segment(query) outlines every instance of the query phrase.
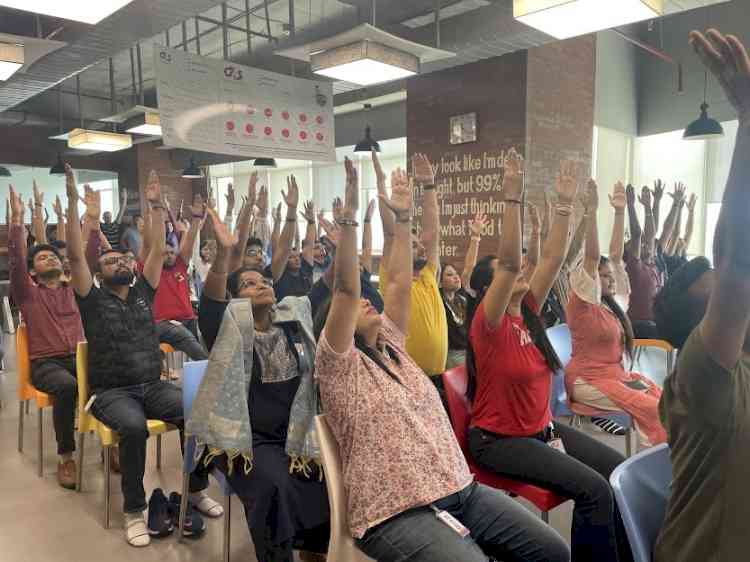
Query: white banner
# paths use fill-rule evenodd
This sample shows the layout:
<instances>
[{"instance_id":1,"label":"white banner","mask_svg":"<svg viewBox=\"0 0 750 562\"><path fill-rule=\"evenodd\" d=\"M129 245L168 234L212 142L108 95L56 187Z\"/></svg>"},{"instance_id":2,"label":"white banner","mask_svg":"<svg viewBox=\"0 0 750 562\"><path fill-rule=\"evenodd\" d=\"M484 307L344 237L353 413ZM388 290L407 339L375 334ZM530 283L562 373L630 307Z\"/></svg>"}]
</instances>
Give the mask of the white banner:
<instances>
[{"instance_id":1,"label":"white banner","mask_svg":"<svg viewBox=\"0 0 750 562\"><path fill-rule=\"evenodd\" d=\"M324 162L335 161L335 149L332 83L302 79L199 56L188 52L155 46L154 53L158 103L164 142L166 146L248 157L270 157Z\"/></svg>"}]
</instances>

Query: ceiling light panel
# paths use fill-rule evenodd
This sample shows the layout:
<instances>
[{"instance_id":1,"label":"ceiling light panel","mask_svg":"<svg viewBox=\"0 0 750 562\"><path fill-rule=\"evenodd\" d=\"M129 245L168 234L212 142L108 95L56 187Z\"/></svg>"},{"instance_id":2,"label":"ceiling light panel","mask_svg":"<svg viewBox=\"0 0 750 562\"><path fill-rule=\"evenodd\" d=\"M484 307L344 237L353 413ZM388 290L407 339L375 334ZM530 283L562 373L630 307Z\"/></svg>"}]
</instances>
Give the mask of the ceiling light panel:
<instances>
[{"instance_id":1,"label":"ceiling light panel","mask_svg":"<svg viewBox=\"0 0 750 562\"><path fill-rule=\"evenodd\" d=\"M127 149L132 146L132 136L128 134L123 134L99 131L86 130L81 128L70 131L68 139L68 147L73 149L112 152Z\"/></svg>"},{"instance_id":2,"label":"ceiling light panel","mask_svg":"<svg viewBox=\"0 0 750 562\"><path fill-rule=\"evenodd\" d=\"M4 81L8 79L24 65L24 48L22 45L14 44L0 43L0 81Z\"/></svg>"},{"instance_id":3,"label":"ceiling light panel","mask_svg":"<svg viewBox=\"0 0 750 562\"><path fill-rule=\"evenodd\" d=\"M7 7L34 13L91 24L95 24L130 3L133 0L10 0L0 0L0 7Z\"/></svg>"},{"instance_id":4,"label":"ceiling light panel","mask_svg":"<svg viewBox=\"0 0 750 562\"><path fill-rule=\"evenodd\" d=\"M361 85L368 85L396 80L417 74L421 65L418 57L412 54L369 41L363 41L311 54L310 61L313 72L333 78Z\"/></svg>"}]
</instances>

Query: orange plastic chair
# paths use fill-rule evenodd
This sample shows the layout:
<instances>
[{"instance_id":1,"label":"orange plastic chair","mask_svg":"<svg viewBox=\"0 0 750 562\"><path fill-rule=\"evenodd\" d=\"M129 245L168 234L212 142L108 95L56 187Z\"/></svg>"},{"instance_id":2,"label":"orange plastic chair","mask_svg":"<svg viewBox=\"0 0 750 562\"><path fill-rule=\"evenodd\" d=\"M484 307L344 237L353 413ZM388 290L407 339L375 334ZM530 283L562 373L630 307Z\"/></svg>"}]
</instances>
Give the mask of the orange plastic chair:
<instances>
[{"instance_id":1,"label":"orange plastic chair","mask_svg":"<svg viewBox=\"0 0 750 562\"><path fill-rule=\"evenodd\" d=\"M24 406L28 407L28 402L34 400L36 404L38 413L38 476L43 476L43 409L53 405L53 396L35 389L31 383L31 364L28 345L28 330L26 324L20 324L16 332L16 351L18 376L17 393L19 401L18 438L18 451L23 453L23 436Z\"/></svg>"},{"instance_id":2,"label":"orange plastic chair","mask_svg":"<svg viewBox=\"0 0 750 562\"><path fill-rule=\"evenodd\" d=\"M89 432L97 433L101 441L104 451L105 476L104 497L104 527L109 529L110 519L110 480L111 470L109 449L118 442L118 436L116 432L98 420L85 409L89 399L88 368L88 347L87 342L78 342L76 358L77 366L78 404L78 429L80 436L79 441L76 491L81 492L85 436ZM149 436L157 436L157 468L161 469L161 434L170 431L177 430L177 428L160 420L150 420L146 421Z\"/></svg>"}]
</instances>

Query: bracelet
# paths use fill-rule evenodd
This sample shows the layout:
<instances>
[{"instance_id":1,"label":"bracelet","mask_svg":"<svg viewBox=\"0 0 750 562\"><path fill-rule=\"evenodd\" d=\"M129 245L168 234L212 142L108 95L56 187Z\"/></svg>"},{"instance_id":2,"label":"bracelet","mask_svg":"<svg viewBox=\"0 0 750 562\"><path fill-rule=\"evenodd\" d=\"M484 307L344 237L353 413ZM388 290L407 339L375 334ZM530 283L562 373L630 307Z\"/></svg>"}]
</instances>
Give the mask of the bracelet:
<instances>
[{"instance_id":1,"label":"bracelet","mask_svg":"<svg viewBox=\"0 0 750 562\"><path fill-rule=\"evenodd\" d=\"M426 184L422 186L423 190L427 191L434 190L436 189L436 185L434 184Z\"/></svg>"},{"instance_id":2,"label":"bracelet","mask_svg":"<svg viewBox=\"0 0 750 562\"><path fill-rule=\"evenodd\" d=\"M286 222L297 222L297 219L294 217L287 217L286 220Z\"/></svg>"},{"instance_id":3,"label":"bracelet","mask_svg":"<svg viewBox=\"0 0 750 562\"><path fill-rule=\"evenodd\" d=\"M472 236L471 239L472 242L479 242L481 241L481 237L476 237Z\"/></svg>"},{"instance_id":4,"label":"bracelet","mask_svg":"<svg viewBox=\"0 0 750 562\"><path fill-rule=\"evenodd\" d=\"M352 219L341 218L335 220L336 223L341 226L350 226L357 227L360 225L359 224L356 220Z\"/></svg>"},{"instance_id":5,"label":"bracelet","mask_svg":"<svg viewBox=\"0 0 750 562\"><path fill-rule=\"evenodd\" d=\"M522 201L520 199L506 198L504 200L505 203L514 203L520 205L522 204Z\"/></svg>"},{"instance_id":6,"label":"bracelet","mask_svg":"<svg viewBox=\"0 0 750 562\"><path fill-rule=\"evenodd\" d=\"M162 205L151 205L151 210L163 210L166 208Z\"/></svg>"},{"instance_id":7,"label":"bracelet","mask_svg":"<svg viewBox=\"0 0 750 562\"><path fill-rule=\"evenodd\" d=\"M203 219L204 217L204 215L198 214L192 214L192 218L195 219Z\"/></svg>"},{"instance_id":8,"label":"bracelet","mask_svg":"<svg viewBox=\"0 0 750 562\"><path fill-rule=\"evenodd\" d=\"M34 206L37 207L43 207L43 205L39 203L35 203Z\"/></svg>"}]
</instances>

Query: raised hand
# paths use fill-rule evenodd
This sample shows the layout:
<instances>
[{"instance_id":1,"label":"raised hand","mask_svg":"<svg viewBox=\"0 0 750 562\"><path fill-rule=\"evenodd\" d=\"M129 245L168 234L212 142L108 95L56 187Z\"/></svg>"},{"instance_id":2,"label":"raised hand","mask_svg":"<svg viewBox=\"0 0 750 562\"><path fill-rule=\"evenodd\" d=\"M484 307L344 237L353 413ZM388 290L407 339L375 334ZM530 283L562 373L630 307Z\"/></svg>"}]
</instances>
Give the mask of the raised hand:
<instances>
[{"instance_id":1,"label":"raised hand","mask_svg":"<svg viewBox=\"0 0 750 562\"><path fill-rule=\"evenodd\" d=\"M279 222L281 221L281 215L282 205L283 204L279 203L276 208L274 212L274 216L273 217L274 221Z\"/></svg>"},{"instance_id":2,"label":"raised hand","mask_svg":"<svg viewBox=\"0 0 750 562\"><path fill-rule=\"evenodd\" d=\"M621 181L619 181L614 185L612 194L609 195L609 200L611 205L616 211L624 209L627 203L626 198L626 190Z\"/></svg>"},{"instance_id":3,"label":"raised hand","mask_svg":"<svg viewBox=\"0 0 750 562\"><path fill-rule=\"evenodd\" d=\"M234 189L232 183L228 183L227 192L225 196L227 201L227 206L228 210L234 210L235 204L236 202Z\"/></svg>"},{"instance_id":4,"label":"raised hand","mask_svg":"<svg viewBox=\"0 0 750 562\"><path fill-rule=\"evenodd\" d=\"M214 208L207 207L207 213L211 220L215 236L218 244L225 249L230 249L238 243L238 237L236 233L232 233L222 221Z\"/></svg>"},{"instance_id":5,"label":"raised hand","mask_svg":"<svg viewBox=\"0 0 750 562\"><path fill-rule=\"evenodd\" d=\"M59 221L63 218L63 210L61 202L59 196L55 196L55 201L53 205L53 210Z\"/></svg>"},{"instance_id":6,"label":"raised hand","mask_svg":"<svg viewBox=\"0 0 750 562\"><path fill-rule=\"evenodd\" d=\"M265 186L261 186L258 192L257 198L258 216L261 217L267 217L268 211L269 199L268 195L268 190Z\"/></svg>"},{"instance_id":7,"label":"raised hand","mask_svg":"<svg viewBox=\"0 0 750 562\"><path fill-rule=\"evenodd\" d=\"M376 177L377 187L379 191L384 190L385 186L386 176L382 169L379 159L377 151L372 148L371 155L374 169Z\"/></svg>"},{"instance_id":8,"label":"raised hand","mask_svg":"<svg viewBox=\"0 0 750 562\"><path fill-rule=\"evenodd\" d=\"M687 207L689 211L689 212L693 213L694 212L697 201L697 195L692 193L687 203Z\"/></svg>"},{"instance_id":9,"label":"raised hand","mask_svg":"<svg viewBox=\"0 0 750 562\"><path fill-rule=\"evenodd\" d=\"M121 187L119 191L120 201L120 205L124 207L127 203L127 190L125 187Z\"/></svg>"},{"instance_id":10,"label":"raised hand","mask_svg":"<svg viewBox=\"0 0 750 562\"><path fill-rule=\"evenodd\" d=\"M206 216L206 210L207 206L203 201L201 196L199 195L194 198L194 203L190 206L191 219L204 219Z\"/></svg>"},{"instance_id":11,"label":"raised hand","mask_svg":"<svg viewBox=\"0 0 750 562\"><path fill-rule=\"evenodd\" d=\"M250 176L248 183L247 198L243 205L249 205L249 209L251 212L255 205L257 196L257 190L258 174L255 170ZM265 188L261 187L261 191Z\"/></svg>"},{"instance_id":12,"label":"raised hand","mask_svg":"<svg viewBox=\"0 0 750 562\"><path fill-rule=\"evenodd\" d=\"M715 29L708 29L705 35L697 31L692 31L689 35L689 42L705 65L713 74L721 85L730 102L736 110L741 121L750 120L750 58L744 46L735 35L724 35Z\"/></svg>"},{"instance_id":13,"label":"raised hand","mask_svg":"<svg viewBox=\"0 0 750 562\"><path fill-rule=\"evenodd\" d=\"M503 161L503 188L502 190L504 199L520 200L523 194L524 188L523 182L524 166L524 160L522 156L516 152L515 148L511 148L505 155Z\"/></svg>"},{"instance_id":14,"label":"raised hand","mask_svg":"<svg viewBox=\"0 0 750 562\"><path fill-rule=\"evenodd\" d=\"M9 200L10 220L12 224L20 225L24 225L25 206L21 197L15 191L12 185L9 185Z\"/></svg>"},{"instance_id":15,"label":"raised hand","mask_svg":"<svg viewBox=\"0 0 750 562\"><path fill-rule=\"evenodd\" d=\"M68 201L68 205L77 205L79 198L79 194L76 186L76 182L74 174L72 169L70 165L66 163L65 166L66 188L66 193Z\"/></svg>"},{"instance_id":16,"label":"raised hand","mask_svg":"<svg viewBox=\"0 0 750 562\"><path fill-rule=\"evenodd\" d=\"M101 192L92 190L89 184L84 184L84 203L86 207L86 216L95 221L99 221L101 213Z\"/></svg>"},{"instance_id":17,"label":"raised hand","mask_svg":"<svg viewBox=\"0 0 750 562\"><path fill-rule=\"evenodd\" d=\"M680 182L676 182L675 185L674 192L670 195L673 199L676 204L680 204L685 200L686 186Z\"/></svg>"},{"instance_id":18,"label":"raised hand","mask_svg":"<svg viewBox=\"0 0 750 562\"><path fill-rule=\"evenodd\" d=\"M207 207L212 209L216 209L216 201L214 196L214 192L212 187L209 187L208 190Z\"/></svg>"},{"instance_id":19,"label":"raised hand","mask_svg":"<svg viewBox=\"0 0 750 562\"><path fill-rule=\"evenodd\" d=\"M559 172L557 178L555 188L560 203L568 204L572 204L577 193L578 187L578 166L575 162L563 160L561 163Z\"/></svg>"},{"instance_id":20,"label":"raised hand","mask_svg":"<svg viewBox=\"0 0 750 562\"><path fill-rule=\"evenodd\" d=\"M357 171L352 162L345 156L346 183L344 209L343 207L344 218L351 219L355 219L359 206L359 191Z\"/></svg>"},{"instance_id":21,"label":"raised hand","mask_svg":"<svg viewBox=\"0 0 750 562\"><path fill-rule=\"evenodd\" d=\"M655 201L659 201L663 197L664 191L666 184L659 179L654 182L653 197Z\"/></svg>"},{"instance_id":22,"label":"raised hand","mask_svg":"<svg viewBox=\"0 0 750 562\"><path fill-rule=\"evenodd\" d=\"M632 184L628 184L626 188L626 202L628 206L634 206L636 201L635 189Z\"/></svg>"},{"instance_id":23,"label":"raised hand","mask_svg":"<svg viewBox=\"0 0 750 562\"><path fill-rule=\"evenodd\" d=\"M338 246L340 240L341 234L341 228L337 223L329 221L324 217L320 217L320 223L325 233L325 234L334 246Z\"/></svg>"},{"instance_id":24,"label":"raised hand","mask_svg":"<svg viewBox=\"0 0 750 562\"><path fill-rule=\"evenodd\" d=\"M287 177L287 192L282 191L282 196L288 208L295 209L297 208L299 199L299 190L294 175L292 175Z\"/></svg>"},{"instance_id":25,"label":"raised hand","mask_svg":"<svg viewBox=\"0 0 750 562\"><path fill-rule=\"evenodd\" d=\"M397 215L402 214L409 213L412 205L412 190L410 182L406 172L399 167L391 173L391 193L390 197L385 193L380 193L379 197L382 203Z\"/></svg>"},{"instance_id":26,"label":"raised hand","mask_svg":"<svg viewBox=\"0 0 750 562\"><path fill-rule=\"evenodd\" d=\"M162 197L160 180L158 175L154 169L150 171L145 191L146 200L153 205L157 205L161 203Z\"/></svg>"},{"instance_id":27,"label":"raised hand","mask_svg":"<svg viewBox=\"0 0 750 562\"><path fill-rule=\"evenodd\" d=\"M643 186L641 193L638 199L641 204L649 211L652 207L652 201L651 190L647 186Z\"/></svg>"},{"instance_id":28,"label":"raised hand","mask_svg":"<svg viewBox=\"0 0 750 562\"><path fill-rule=\"evenodd\" d=\"M340 197L335 197L333 201L332 208L332 213L334 222L339 220L339 219L343 218L343 210L344 206L343 202Z\"/></svg>"},{"instance_id":29,"label":"raised hand","mask_svg":"<svg viewBox=\"0 0 750 562\"><path fill-rule=\"evenodd\" d=\"M416 182L425 185L434 185L435 181L434 170L427 156L422 153L416 153L412 158L413 176Z\"/></svg>"},{"instance_id":30,"label":"raised hand","mask_svg":"<svg viewBox=\"0 0 750 562\"><path fill-rule=\"evenodd\" d=\"M538 209L534 204L530 204L527 206L529 214L529 217L533 233L539 234L541 231L541 221Z\"/></svg>"},{"instance_id":31,"label":"raised hand","mask_svg":"<svg viewBox=\"0 0 750 562\"><path fill-rule=\"evenodd\" d=\"M315 209L314 204L312 200L309 200L304 203L303 208L304 210L299 213L308 223L315 223Z\"/></svg>"},{"instance_id":32,"label":"raised hand","mask_svg":"<svg viewBox=\"0 0 750 562\"><path fill-rule=\"evenodd\" d=\"M485 227L489 225L489 220L487 216L482 212L478 212L475 216L473 220L471 218L469 221L469 226L471 237L481 237L482 231Z\"/></svg>"},{"instance_id":33,"label":"raised hand","mask_svg":"<svg viewBox=\"0 0 750 562\"><path fill-rule=\"evenodd\" d=\"M372 217L374 213L376 201L375 199L371 199L368 203L367 209L366 210L364 222L371 222Z\"/></svg>"},{"instance_id":34,"label":"raised hand","mask_svg":"<svg viewBox=\"0 0 750 562\"><path fill-rule=\"evenodd\" d=\"M596 213L599 203L598 191L598 187L594 179L588 179L587 186L585 202L585 207L586 213L592 212Z\"/></svg>"},{"instance_id":35,"label":"raised hand","mask_svg":"<svg viewBox=\"0 0 750 562\"><path fill-rule=\"evenodd\" d=\"M33 197L35 206L42 207L44 206L44 192L39 191L36 180L34 178L33 183Z\"/></svg>"}]
</instances>

